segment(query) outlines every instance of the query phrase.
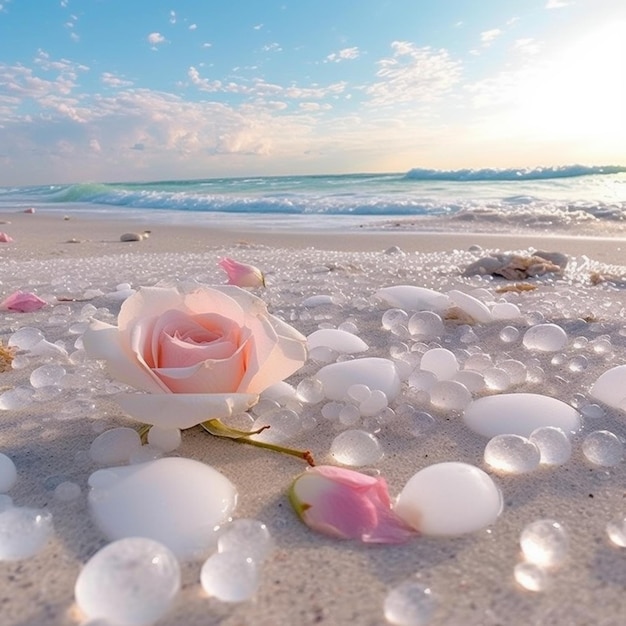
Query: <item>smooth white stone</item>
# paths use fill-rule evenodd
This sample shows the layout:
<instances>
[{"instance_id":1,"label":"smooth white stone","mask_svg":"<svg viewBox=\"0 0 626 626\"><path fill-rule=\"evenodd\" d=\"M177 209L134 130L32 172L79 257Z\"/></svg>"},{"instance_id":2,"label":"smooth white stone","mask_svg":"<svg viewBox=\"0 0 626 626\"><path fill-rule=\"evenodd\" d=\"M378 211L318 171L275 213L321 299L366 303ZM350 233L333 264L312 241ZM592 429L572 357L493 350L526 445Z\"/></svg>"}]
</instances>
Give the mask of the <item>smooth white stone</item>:
<instances>
[{"instance_id":1,"label":"smooth white stone","mask_svg":"<svg viewBox=\"0 0 626 626\"><path fill-rule=\"evenodd\" d=\"M81 494L81 489L79 485L73 482L69 481L65 481L56 486L54 493L54 498L62 502L70 502L77 499Z\"/></svg>"},{"instance_id":2,"label":"smooth white stone","mask_svg":"<svg viewBox=\"0 0 626 626\"><path fill-rule=\"evenodd\" d=\"M215 553L206 560L201 569L200 579L202 587L208 595L224 602L241 602L251 599L256 592L260 581L260 575L257 566L253 560L236 551L232 552L228 551Z\"/></svg>"},{"instance_id":3,"label":"smooth white stone","mask_svg":"<svg viewBox=\"0 0 626 626\"><path fill-rule=\"evenodd\" d=\"M329 295L315 295L309 297L302 301L301 306L306 307L316 307L318 306L334 304L333 296Z\"/></svg>"},{"instance_id":4,"label":"smooth white stone","mask_svg":"<svg viewBox=\"0 0 626 626\"><path fill-rule=\"evenodd\" d=\"M319 347L328 347L338 353L347 354L353 354L367 351L369 347L367 343L357 336L348 332L336 329L320 329L310 334L307 338L307 346L309 350Z\"/></svg>"},{"instance_id":5,"label":"smooth white stone","mask_svg":"<svg viewBox=\"0 0 626 626\"><path fill-rule=\"evenodd\" d=\"M66 373L66 370L62 366L54 364L47 364L34 369L30 376L30 384L36 389L59 384L61 380Z\"/></svg>"},{"instance_id":6,"label":"smooth white stone","mask_svg":"<svg viewBox=\"0 0 626 626\"><path fill-rule=\"evenodd\" d=\"M609 540L616 546L622 548L626 547L626 519L623 515L615 518L606 524L606 530Z\"/></svg>"},{"instance_id":7,"label":"smooth white stone","mask_svg":"<svg viewBox=\"0 0 626 626\"><path fill-rule=\"evenodd\" d=\"M297 397L296 389L291 385L283 380L269 387L263 391L260 397L261 401L266 400L273 400L277 402L284 402L290 399L293 399Z\"/></svg>"},{"instance_id":8,"label":"smooth white stone","mask_svg":"<svg viewBox=\"0 0 626 626\"><path fill-rule=\"evenodd\" d=\"M454 379L454 381L458 382L465 386L470 393L478 393L486 388L485 380L482 374L478 372L470 370L463 370L458 372Z\"/></svg>"},{"instance_id":9,"label":"smooth white stone","mask_svg":"<svg viewBox=\"0 0 626 626\"><path fill-rule=\"evenodd\" d=\"M626 365L619 365L608 370L598 377L591 387L589 395L595 399L615 408L626 410Z\"/></svg>"},{"instance_id":10,"label":"smooth white stone","mask_svg":"<svg viewBox=\"0 0 626 626\"><path fill-rule=\"evenodd\" d=\"M463 418L467 426L476 433L489 437L501 434L516 434L527 438L537 428L549 426L560 428L567 433L575 433L581 428L581 417L577 410L561 401L552 397L528 393L514 393L483 397L472 401L465 410Z\"/></svg>"},{"instance_id":11,"label":"smooth white stone","mask_svg":"<svg viewBox=\"0 0 626 626\"><path fill-rule=\"evenodd\" d=\"M447 349L443 348L433 348L423 354L420 363L420 370L432 372L436 376L438 380L449 380L454 378L459 370L459 365L454 353Z\"/></svg>"},{"instance_id":12,"label":"smooth white stone","mask_svg":"<svg viewBox=\"0 0 626 626\"><path fill-rule=\"evenodd\" d=\"M166 546L147 538L133 537L110 543L95 554L85 565L78 576L75 587L76 603L89 619L105 621L122 626L146 626L154 623L167 613L180 589L181 583L180 567L175 556Z\"/></svg>"},{"instance_id":13,"label":"smooth white stone","mask_svg":"<svg viewBox=\"0 0 626 626\"><path fill-rule=\"evenodd\" d=\"M389 402L393 401L400 392L401 382L394 364L391 360L372 357L330 364L321 368L315 377L322 382L326 398L339 401L348 399L347 391L352 385L359 384L367 385L371 390L381 390L387 397Z\"/></svg>"},{"instance_id":14,"label":"smooth white stone","mask_svg":"<svg viewBox=\"0 0 626 626\"><path fill-rule=\"evenodd\" d=\"M582 445L582 450L584 455L589 461L595 465L608 467L618 465L622 460L624 456L624 446L620 439L612 432L605 430L599 430L589 433L584 439Z\"/></svg>"},{"instance_id":15,"label":"smooth white stone","mask_svg":"<svg viewBox=\"0 0 626 626\"><path fill-rule=\"evenodd\" d=\"M384 614L388 623L397 626L424 626L429 623L433 616L436 606L435 600L430 589L416 580L407 580L392 588L387 594L384 601Z\"/></svg>"},{"instance_id":16,"label":"smooth white stone","mask_svg":"<svg viewBox=\"0 0 626 626\"><path fill-rule=\"evenodd\" d=\"M568 339L567 333L559 326L555 324L538 324L528 329L524 334L522 342L526 349L544 352L555 352L562 349L567 345Z\"/></svg>"},{"instance_id":17,"label":"smooth white stone","mask_svg":"<svg viewBox=\"0 0 626 626\"><path fill-rule=\"evenodd\" d=\"M450 306L450 298L446 295L430 289L411 285L398 285L379 289L374 296L390 305L409 311L419 311L423 310L438 311L443 311Z\"/></svg>"},{"instance_id":18,"label":"smooth white stone","mask_svg":"<svg viewBox=\"0 0 626 626\"><path fill-rule=\"evenodd\" d=\"M430 400L433 406L443 409L454 410L463 410L472 400L471 392L460 382L451 380L437 381L430 390Z\"/></svg>"},{"instance_id":19,"label":"smooth white stone","mask_svg":"<svg viewBox=\"0 0 626 626\"><path fill-rule=\"evenodd\" d=\"M475 320L480 323L488 323L493 321L493 317L488 307L483 302L472 296L458 290L452 290L446 293L450 298L453 304Z\"/></svg>"},{"instance_id":20,"label":"smooth white stone","mask_svg":"<svg viewBox=\"0 0 626 626\"><path fill-rule=\"evenodd\" d=\"M25 559L35 555L45 547L53 533L52 516L47 510L24 507L8 507L0 512L0 561L13 561Z\"/></svg>"},{"instance_id":21,"label":"smooth white stone","mask_svg":"<svg viewBox=\"0 0 626 626\"><path fill-rule=\"evenodd\" d=\"M148 444L160 450L165 453L172 452L180 446L182 442L181 430L177 428L166 428L158 426L152 426L148 432L147 438Z\"/></svg>"},{"instance_id":22,"label":"smooth white stone","mask_svg":"<svg viewBox=\"0 0 626 626\"><path fill-rule=\"evenodd\" d=\"M17 479L17 471L15 465L10 457L5 454L0 452L0 493L5 493L13 487Z\"/></svg>"},{"instance_id":23,"label":"smooth white stone","mask_svg":"<svg viewBox=\"0 0 626 626\"><path fill-rule=\"evenodd\" d=\"M519 307L512 303L504 302L506 303L497 303L492 306L491 310L491 314L494 320L505 320L516 319L522 316Z\"/></svg>"},{"instance_id":24,"label":"smooth white stone","mask_svg":"<svg viewBox=\"0 0 626 626\"><path fill-rule=\"evenodd\" d=\"M191 459L171 457L136 465L110 468L96 471L89 478L90 491L88 498L93 517L97 525L108 539L113 540L128 537L141 536L153 539L169 547L179 558L190 559L202 557L216 544L217 536L212 530L225 521L234 511L237 500L236 488L229 480L212 467Z\"/></svg>"},{"instance_id":25,"label":"smooth white stone","mask_svg":"<svg viewBox=\"0 0 626 626\"><path fill-rule=\"evenodd\" d=\"M125 427L121 427L108 430L100 434L92 443L89 450L89 456L96 463L103 465L114 465L128 462L132 454L136 452L141 446L141 440L137 431L131 428Z\"/></svg>"},{"instance_id":26,"label":"smooth white stone","mask_svg":"<svg viewBox=\"0 0 626 626\"><path fill-rule=\"evenodd\" d=\"M19 350L28 350L44 339L44 335L40 329L31 327L22 327L10 336L8 342L8 346L16 348Z\"/></svg>"},{"instance_id":27,"label":"smooth white stone","mask_svg":"<svg viewBox=\"0 0 626 626\"><path fill-rule=\"evenodd\" d=\"M500 491L490 476L475 466L459 462L445 462L429 466L415 473L401 491L394 508L395 512L414 528L426 535L454 536L477 531L494 523L502 510L503 503Z\"/></svg>"},{"instance_id":28,"label":"smooth white stone","mask_svg":"<svg viewBox=\"0 0 626 626\"><path fill-rule=\"evenodd\" d=\"M414 339L417 338L421 340L431 340L441 336L445 331L444 323L440 315L431 311L421 311L412 315L408 323L408 328L409 332Z\"/></svg>"}]
</instances>

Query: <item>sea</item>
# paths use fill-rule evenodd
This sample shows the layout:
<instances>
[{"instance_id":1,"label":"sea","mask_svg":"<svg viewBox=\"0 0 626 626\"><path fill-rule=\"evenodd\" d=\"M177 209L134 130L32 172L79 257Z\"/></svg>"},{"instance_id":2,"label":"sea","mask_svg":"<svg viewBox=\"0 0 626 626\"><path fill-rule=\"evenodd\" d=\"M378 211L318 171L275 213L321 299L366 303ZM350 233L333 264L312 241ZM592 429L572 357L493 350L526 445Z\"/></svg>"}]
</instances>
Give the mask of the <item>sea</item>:
<instances>
[{"instance_id":1,"label":"sea","mask_svg":"<svg viewBox=\"0 0 626 626\"><path fill-rule=\"evenodd\" d=\"M86 214L117 219L131 218L153 223L255 228L272 230L403 229L429 231L516 232L530 231L578 233L608 236L626 233L626 166L563 165L522 169L468 169L448 170L417 168L401 173L371 173L295 176L260 176L123 183L86 183L16 187L0 187L0 211L35 209L51 213Z\"/></svg>"}]
</instances>

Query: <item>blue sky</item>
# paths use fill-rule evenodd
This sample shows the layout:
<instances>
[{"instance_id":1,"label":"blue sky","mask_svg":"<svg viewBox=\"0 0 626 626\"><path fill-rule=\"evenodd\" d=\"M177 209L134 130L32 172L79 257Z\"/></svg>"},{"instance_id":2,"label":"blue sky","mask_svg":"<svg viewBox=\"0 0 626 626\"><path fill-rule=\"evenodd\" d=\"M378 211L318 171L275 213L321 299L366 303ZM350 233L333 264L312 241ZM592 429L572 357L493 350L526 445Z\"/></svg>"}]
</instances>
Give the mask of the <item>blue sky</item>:
<instances>
[{"instance_id":1,"label":"blue sky","mask_svg":"<svg viewBox=\"0 0 626 626\"><path fill-rule=\"evenodd\" d=\"M0 0L0 186L91 181L123 181L281 174L405 171L411 168L512 167L567 164L625 164L626 155L626 1L617 0L260 0Z\"/></svg>"}]
</instances>

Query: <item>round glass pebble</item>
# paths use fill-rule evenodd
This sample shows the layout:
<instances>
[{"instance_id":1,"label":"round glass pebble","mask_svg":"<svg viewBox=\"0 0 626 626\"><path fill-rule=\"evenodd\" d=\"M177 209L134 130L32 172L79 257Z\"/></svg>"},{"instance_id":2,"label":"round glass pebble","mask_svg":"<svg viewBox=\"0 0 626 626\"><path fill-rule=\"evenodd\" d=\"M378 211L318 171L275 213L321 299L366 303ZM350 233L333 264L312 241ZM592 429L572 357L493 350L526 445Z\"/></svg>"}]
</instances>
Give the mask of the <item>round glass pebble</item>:
<instances>
[{"instance_id":1,"label":"round glass pebble","mask_svg":"<svg viewBox=\"0 0 626 626\"><path fill-rule=\"evenodd\" d=\"M595 465L608 467L617 465L622 461L624 454L624 446L618 437L612 432L605 430L599 430L589 433L584 439L582 445L582 450L584 455L588 461Z\"/></svg>"},{"instance_id":2,"label":"round glass pebble","mask_svg":"<svg viewBox=\"0 0 626 626\"><path fill-rule=\"evenodd\" d=\"M535 521L527 525L523 530L520 537L520 546L525 559L528 563L533 563L541 567L551 567L561 565L567 556L569 545L569 540L566 532L559 522L549 519Z\"/></svg>"},{"instance_id":3,"label":"round glass pebble","mask_svg":"<svg viewBox=\"0 0 626 626\"><path fill-rule=\"evenodd\" d=\"M519 435L509 434L495 435L487 444L484 451L484 459L487 464L497 470L509 473L524 473L532 471L537 468L540 462L540 452L537 446L528 439Z\"/></svg>"},{"instance_id":4,"label":"round glass pebble","mask_svg":"<svg viewBox=\"0 0 626 626\"><path fill-rule=\"evenodd\" d=\"M338 463L349 466L357 467L374 464L382 458L383 454L380 444L377 438L372 434L363 430L346 430L335 437L331 444L331 448L330 453Z\"/></svg>"},{"instance_id":5,"label":"round glass pebble","mask_svg":"<svg viewBox=\"0 0 626 626\"><path fill-rule=\"evenodd\" d=\"M517 563L514 569L514 577L517 583L525 589L529 591L533 591L538 592L543 591L547 588L549 580L548 575L545 569L534 563L528 562Z\"/></svg>"},{"instance_id":6,"label":"round glass pebble","mask_svg":"<svg viewBox=\"0 0 626 626\"><path fill-rule=\"evenodd\" d=\"M387 622L395 626L423 626L430 622L435 612L436 602L430 588L417 581L410 580L399 584L390 590L387 594L384 601L384 614Z\"/></svg>"},{"instance_id":7,"label":"round glass pebble","mask_svg":"<svg viewBox=\"0 0 626 626\"><path fill-rule=\"evenodd\" d=\"M175 556L167 547L151 539L134 537L112 542L95 554L86 564L78 576L75 587L75 596L78 605L89 619L100 619L127 626L143 626L154 623L168 611L181 586L181 577L179 564Z\"/></svg>"},{"instance_id":8,"label":"round glass pebble","mask_svg":"<svg viewBox=\"0 0 626 626\"><path fill-rule=\"evenodd\" d=\"M147 438L148 444L160 450L165 453L172 452L180 446L182 441L181 432L179 428L166 428L158 426L152 426L148 432Z\"/></svg>"},{"instance_id":9,"label":"round glass pebble","mask_svg":"<svg viewBox=\"0 0 626 626\"><path fill-rule=\"evenodd\" d=\"M430 392L430 400L433 406L443 409L454 410L462 410L471 402L472 398L471 394L467 388L461 383L457 381L445 380L435 383Z\"/></svg>"},{"instance_id":10,"label":"round glass pebble","mask_svg":"<svg viewBox=\"0 0 626 626\"><path fill-rule=\"evenodd\" d=\"M554 352L562 349L566 346L568 339L567 333L559 325L547 323L549 324L538 324L528 329L523 336L523 345L530 350L542 352Z\"/></svg>"},{"instance_id":11,"label":"round glass pebble","mask_svg":"<svg viewBox=\"0 0 626 626\"><path fill-rule=\"evenodd\" d=\"M30 384L36 389L45 387L58 385L67 372L62 366L53 364L47 364L34 369L30 376Z\"/></svg>"},{"instance_id":12,"label":"round glass pebble","mask_svg":"<svg viewBox=\"0 0 626 626\"><path fill-rule=\"evenodd\" d=\"M500 340L505 343L511 343L517 341L521 332L515 327L509 325L502 328L499 334Z\"/></svg>"},{"instance_id":13,"label":"round glass pebble","mask_svg":"<svg viewBox=\"0 0 626 626\"><path fill-rule=\"evenodd\" d=\"M5 454L0 452L0 493L4 493L10 490L14 485L17 479L17 471L15 465L10 457Z\"/></svg>"},{"instance_id":14,"label":"round glass pebble","mask_svg":"<svg viewBox=\"0 0 626 626\"><path fill-rule=\"evenodd\" d=\"M56 500L63 502L69 502L77 499L81 494L81 489L79 485L73 482L69 481L65 481L56 486L54 492L54 496Z\"/></svg>"},{"instance_id":15,"label":"round glass pebble","mask_svg":"<svg viewBox=\"0 0 626 626\"><path fill-rule=\"evenodd\" d=\"M322 401L324 398L323 384L318 380L314 378L306 378L299 383L296 389L297 394L301 401L310 404L315 404Z\"/></svg>"},{"instance_id":16,"label":"round glass pebble","mask_svg":"<svg viewBox=\"0 0 626 626\"><path fill-rule=\"evenodd\" d=\"M441 336L444 332L444 325L441 316L434 312L430 311L421 311L412 315L408 323L408 328L409 332L413 338L423 340L431 340Z\"/></svg>"},{"instance_id":17,"label":"round glass pebble","mask_svg":"<svg viewBox=\"0 0 626 626\"><path fill-rule=\"evenodd\" d=\"M567 462L571 456L572 452L572 445L567 435L561 428L548 426L536 429L529 435L529 440L536 445L540 453L540 463L548 465L561 465Z\"/></svg>"},{"instance_id":18,"label":"round glass pebble","mask_svg":"<svg viewBox=\"0 0 626 626\"><path fill-rule=\"evenodd\" d=\"M267 526L259 520L253 519L242 518L234 520L223 529L220 534L218 540L218 552L238 552L245 556L250 558L257 564L263 561L271 551L274 543Z\"/></svg>"},{"instance_id":19,"label":"round glass pebble","mask_svg":"<svg viewBox=\"0 0 626 626\"><path fill-rule=\"evenodd\" d=\"M241 602L251 599L256 592L260 579L258 568L252 559L236 551L216 552L206 560L201 569L200 579L202 587L208 595L225 602Z\"/></svg>"},{"instance_id":20,"label":"round glass pebble","mask_svg":"<svg viewBox=\"0 0 626 626\"><path fill-rule=\"evenodd\" d=\"M40 329L29 327L23 327L14 333L9 337L8 344L10 347L14 347L20 350L28 350L44 339L44 336Z\"/></svg>"},{"instance_id":21,"label":"round glass pebble","mask_svg":"<svg viewBox=\"0 0 626 626\"><path fill-rule=\"evenodd\" d=\"M131 428L125 427L121 427L108 430L99 435L92 443L89 450L89 457L96 463L103 465L113 465L127 463L131 455L141 447L141 440L137 431Z\"/></svg>"}]
</instances>

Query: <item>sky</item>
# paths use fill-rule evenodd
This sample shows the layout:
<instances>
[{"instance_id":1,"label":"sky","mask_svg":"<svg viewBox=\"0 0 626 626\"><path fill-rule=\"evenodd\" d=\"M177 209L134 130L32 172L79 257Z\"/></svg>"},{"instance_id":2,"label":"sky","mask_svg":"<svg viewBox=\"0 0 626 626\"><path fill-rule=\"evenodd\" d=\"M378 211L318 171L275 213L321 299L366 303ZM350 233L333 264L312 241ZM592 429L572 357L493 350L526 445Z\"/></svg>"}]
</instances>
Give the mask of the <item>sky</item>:
<instances>
[{"instance_id":1,"label":"sky","mask_svg":"<svg viewBox=\"0 0 626 626\"><path fill-rule=\"evenodd\" d=\"M626 163L626 1L620 0L157 0L0 0L0 185L193 179L226 176L289 175L404 171L417 167L442 169Z\"/></svg>"}]
</instances>

